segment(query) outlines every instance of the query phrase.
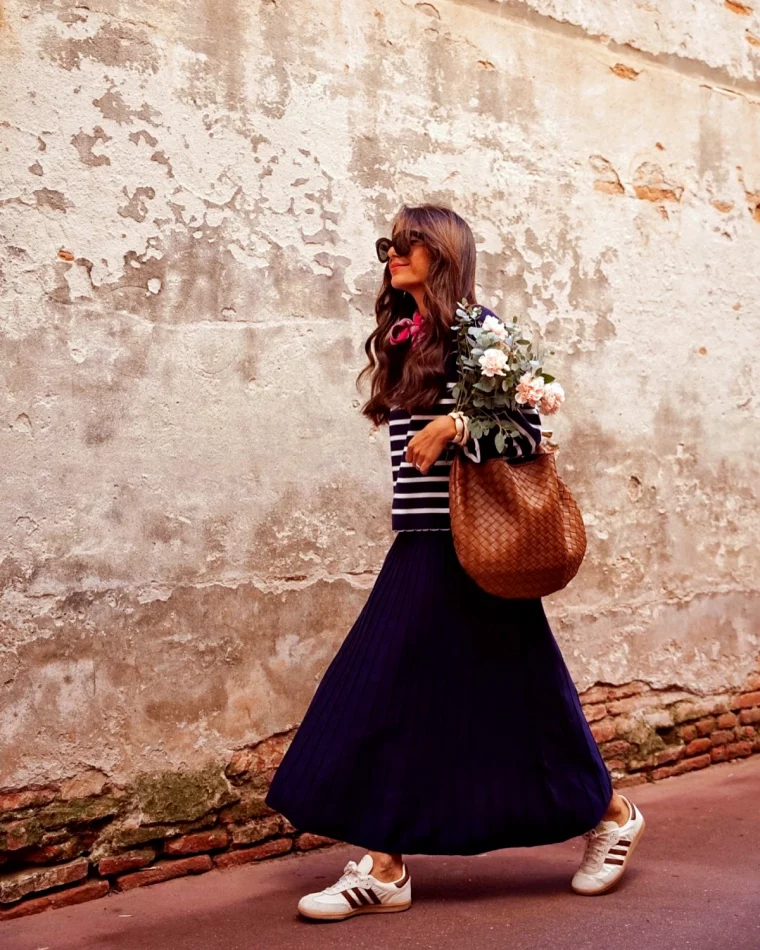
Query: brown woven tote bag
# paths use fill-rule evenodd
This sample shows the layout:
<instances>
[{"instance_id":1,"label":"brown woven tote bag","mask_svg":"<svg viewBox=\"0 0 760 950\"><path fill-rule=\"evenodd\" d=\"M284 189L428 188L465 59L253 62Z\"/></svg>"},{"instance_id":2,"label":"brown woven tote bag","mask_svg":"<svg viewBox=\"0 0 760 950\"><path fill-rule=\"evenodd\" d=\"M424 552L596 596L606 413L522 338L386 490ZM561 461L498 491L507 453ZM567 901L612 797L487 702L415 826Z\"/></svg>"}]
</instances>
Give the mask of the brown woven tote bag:
<instances>
[{"instance_id":1,"label":"brown woven tote bag","mask_svg":"<svg viewBox=\"0 0 760 950\"><path fill-rule=\"evenodd\" d=\"M503 456L474 463L458 451L451 465L449 489L451 524L455 550L464 570L486 592L507 599L540 598L564 588L578 571L586 550L586 533L580 509L557 471L554 446L550 449L540 441L535 455L517 463L510 463Z\"/></svg>"}]
</instances>

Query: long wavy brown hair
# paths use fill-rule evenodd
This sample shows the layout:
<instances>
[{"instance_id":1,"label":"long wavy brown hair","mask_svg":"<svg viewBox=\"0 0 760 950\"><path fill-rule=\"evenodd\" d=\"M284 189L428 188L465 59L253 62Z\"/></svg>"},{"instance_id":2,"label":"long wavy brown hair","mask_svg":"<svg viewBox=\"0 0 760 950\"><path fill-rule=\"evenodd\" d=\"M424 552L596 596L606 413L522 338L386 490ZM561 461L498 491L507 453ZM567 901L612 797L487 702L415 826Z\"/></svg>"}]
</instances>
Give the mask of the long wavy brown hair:
<instances>
[{"instance_id":1,"label":"long wavy brown hair","mask_svg":"<svg viewBox=\"0 0 760 950\"><path fill-rule=\"evenodd\" d=\"M357 388L366 374L370 374L371 392L360 411L377 425L388 422L391 405L401 406L410 411L414 408L429 408L438 398L445 379L444 364L451 342L451 329L457 302L464 299L474 306L476 250L474 237L468 224L449 207L431 204L410 207L403 204L393 219L391 239L414 230L421 233L431 259L428 275L424 285L424 301L430 331L415 343L389 344L389 330L398 319L413 316L416 309L415 299L410 293L392 287L388 261L385 266L382 283L375 304L377 325L364 343L369 362L356 377Z\"/></svg>"}]
</instances>

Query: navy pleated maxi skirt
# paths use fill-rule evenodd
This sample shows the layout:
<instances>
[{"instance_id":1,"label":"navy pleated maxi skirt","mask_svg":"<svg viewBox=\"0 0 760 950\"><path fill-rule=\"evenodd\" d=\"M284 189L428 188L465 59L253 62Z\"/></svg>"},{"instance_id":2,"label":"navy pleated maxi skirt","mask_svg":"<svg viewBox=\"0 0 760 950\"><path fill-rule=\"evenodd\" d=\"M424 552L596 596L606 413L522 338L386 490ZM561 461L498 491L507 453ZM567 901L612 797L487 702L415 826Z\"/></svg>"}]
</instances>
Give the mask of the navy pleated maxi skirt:
<instances>
[{"instance_id":1,"label":"navy pleated maxi skirt","mask_svg":"<svg viewBox=\"0 0 760 950\"><path fill-rule=\"evenodd\" d=\"M397 533L365 605L327 669L270 786L265 803L286 816L296 828L381 852L469 855L509 847L538 845L567 840L595 826L604 814L612 794L611 778L584 717L578 696L539 599L507 600L484 593L466 573L456 557L451 531Z\"/></svg>"}]
</instances>

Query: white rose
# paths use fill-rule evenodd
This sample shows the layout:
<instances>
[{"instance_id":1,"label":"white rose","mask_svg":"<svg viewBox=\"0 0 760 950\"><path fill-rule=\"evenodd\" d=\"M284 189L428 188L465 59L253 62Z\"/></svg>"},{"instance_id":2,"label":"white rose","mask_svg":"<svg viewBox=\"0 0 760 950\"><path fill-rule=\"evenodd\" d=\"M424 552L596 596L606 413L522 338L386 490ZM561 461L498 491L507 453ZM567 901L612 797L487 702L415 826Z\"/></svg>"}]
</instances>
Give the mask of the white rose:
<instances>
[{"instance_id":1,"label":"white rose","mask_svg":"<svg viewBox=\"0 0 760 950\"><path fill-rule=\"evenodd\" d=\"M479 361L484 376L492 377L495 375L506 375L505 370L507 366L507 358L504 352L496 348L492 347L485 350Z\"/></svg>"},{"instance_id":2,"label":"white rose","mask_svg":"<svg viewBox=\"0 0 760 950\"><path fill-rule=\"evenodd\" d=\"M482 321L482 329L495 335L500 341L506 341L508 337L508 332L506 326L496 317L489 315Z\"/></svg>"}]
</instances>

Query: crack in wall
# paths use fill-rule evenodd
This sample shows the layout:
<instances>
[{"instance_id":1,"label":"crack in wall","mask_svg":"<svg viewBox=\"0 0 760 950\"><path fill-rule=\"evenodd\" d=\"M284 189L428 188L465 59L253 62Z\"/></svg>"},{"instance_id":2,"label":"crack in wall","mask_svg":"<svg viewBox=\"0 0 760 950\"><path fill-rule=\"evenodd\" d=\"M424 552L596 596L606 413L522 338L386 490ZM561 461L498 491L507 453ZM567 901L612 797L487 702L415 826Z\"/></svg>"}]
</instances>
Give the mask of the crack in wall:
<instances>
[{"instance_id":1,"label":"crack in wall","mask_svg":"<svg viewBox=\"0 0 760 950\"><path fill-rule=\"evenodd\" d=\"M545 31L573 41L591 44L597 51L602 44L613 57L625 56L639 64L675 72L690 80L699 81L700 85L733 92L753 105L760 105L760 82L735 77L725 68L711 66L703 61L691 58L678 53L655 53L638 47L631 42L619 43L600 33L596 34L569 20L561 20L540 12L521 0L441 0L444 6L448 4L479 9L487 15L510 20L530 29Z\"/></svg>"}]
</instances>

